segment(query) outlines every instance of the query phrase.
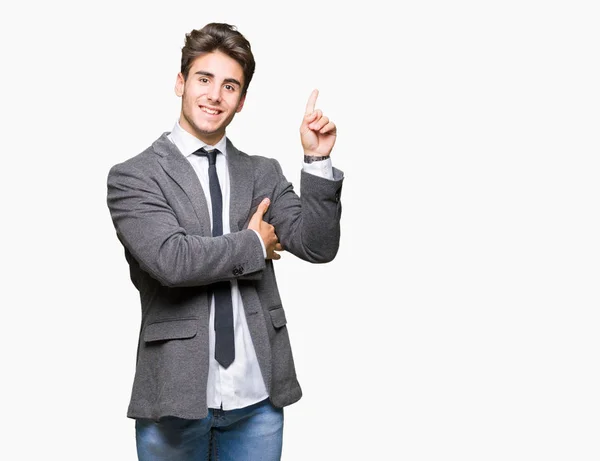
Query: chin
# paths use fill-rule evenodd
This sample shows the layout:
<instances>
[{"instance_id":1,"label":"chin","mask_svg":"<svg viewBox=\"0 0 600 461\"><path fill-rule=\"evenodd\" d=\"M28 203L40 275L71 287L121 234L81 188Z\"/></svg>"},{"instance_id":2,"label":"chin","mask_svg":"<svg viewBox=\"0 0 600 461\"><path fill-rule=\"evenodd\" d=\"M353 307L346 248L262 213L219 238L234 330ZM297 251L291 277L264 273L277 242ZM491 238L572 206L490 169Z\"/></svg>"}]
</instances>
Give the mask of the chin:
<instances>
[{"instance_id":1,"label":"chin","mask_svg":"<svg viewBox=\"0 0 600 461\"><path fill-rule=\"evenodd\" d=\"M216 134L220 131L221 127L220 125L209 124L205 123L196 123L195 126L196 130L201 133L208 135L211 135Z\"/></svg>"},{"instance_id":2,"label":"chin","mask_svg":"<svg viewBox=\"0 0 600 461\"><path fill-rule=\"evenodd\" d=\"M221 132L221 130L211 128L203 127L198 127L194 127L196 132L199 137L209 144L216 142L225 134ZM212 142L208 142L209 138Z\"/></svg>"}]
</instances>

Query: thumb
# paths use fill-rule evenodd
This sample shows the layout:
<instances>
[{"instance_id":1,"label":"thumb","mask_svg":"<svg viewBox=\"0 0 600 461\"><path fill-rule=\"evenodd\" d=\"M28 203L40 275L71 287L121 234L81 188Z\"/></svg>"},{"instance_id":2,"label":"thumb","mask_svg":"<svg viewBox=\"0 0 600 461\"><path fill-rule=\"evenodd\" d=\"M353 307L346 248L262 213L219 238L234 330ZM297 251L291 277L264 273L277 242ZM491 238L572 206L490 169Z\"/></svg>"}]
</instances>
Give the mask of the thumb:
<instances>
[{"instance_id":1,"label":"thumb","mask_svg":"<svg viewBox=\"0 0 600 461\"><path fill-rule=\"evenodd\" d=\"M270 202L269 198L264 198L259 205L253 217L254 218L262 219L262 218L266 212L270 204Z\"/></svg>"},{"instance_id":2,"label":"thumb","mask_svg":"<svg viewBox=\"0 0 600 461\"><path fill-rule=\"evenodd\" d=\"M319 112L315 111L313 112L305 115L302 121L301 126L301 132L304 132L309 130L308 125L313 122L316 118Z\"/></svg>"}]
</instances>

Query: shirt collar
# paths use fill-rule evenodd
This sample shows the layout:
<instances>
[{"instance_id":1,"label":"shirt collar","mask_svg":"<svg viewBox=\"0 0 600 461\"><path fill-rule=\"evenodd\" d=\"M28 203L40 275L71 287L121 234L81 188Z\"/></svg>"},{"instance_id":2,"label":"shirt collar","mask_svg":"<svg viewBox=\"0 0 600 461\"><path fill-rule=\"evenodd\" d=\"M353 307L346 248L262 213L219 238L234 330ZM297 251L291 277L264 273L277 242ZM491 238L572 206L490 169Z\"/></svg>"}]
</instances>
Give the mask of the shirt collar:
<instances>
[{"instance_id":1,"label":"shirt collar","mask_svg":"<svg viewBox=\"0 0 600 461\"><path fill-rule=\"evenodd\" d=\"M208 145L182 128L179 122L177 120L170 135L173 142L185 157L189 157L197 150L203 147L207 147L208 150L216 148L224 155L226 156L226 136L223 136L214 146Z\"/></svg>"}]
</instances>

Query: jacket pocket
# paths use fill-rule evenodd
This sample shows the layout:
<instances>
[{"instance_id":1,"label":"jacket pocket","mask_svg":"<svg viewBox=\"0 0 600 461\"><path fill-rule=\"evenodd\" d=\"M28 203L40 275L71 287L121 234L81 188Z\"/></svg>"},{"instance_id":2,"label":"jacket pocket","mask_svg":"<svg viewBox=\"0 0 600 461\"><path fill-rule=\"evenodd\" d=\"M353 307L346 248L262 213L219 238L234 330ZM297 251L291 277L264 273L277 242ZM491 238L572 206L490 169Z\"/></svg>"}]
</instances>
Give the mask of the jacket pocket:
<instances>
[{"instance_id":1,"label":"jacket pocket","mask_svg":"<svg viewBox=\"0 0 600 461\"><path fill-rule=\"evenodd\" d=\"M186 339L196 336L198 328L198 318L185 318L183 319L179 319L163 320L148 324L145 328L143 337L145 342L172 340L173 339Z\"/></svg>"},{"instance_id":2,"label":"jacket pocket","mask_svg":"<svg viewBox=\"0 0 600 461\"><path fill-rule=\"evenodd\" d=\"M280 305L273 308L269 310L269 312L273 326L276 328L280 328L284 326L287 322L284 311L283 307Z\"/></svg>"}]
</instances>

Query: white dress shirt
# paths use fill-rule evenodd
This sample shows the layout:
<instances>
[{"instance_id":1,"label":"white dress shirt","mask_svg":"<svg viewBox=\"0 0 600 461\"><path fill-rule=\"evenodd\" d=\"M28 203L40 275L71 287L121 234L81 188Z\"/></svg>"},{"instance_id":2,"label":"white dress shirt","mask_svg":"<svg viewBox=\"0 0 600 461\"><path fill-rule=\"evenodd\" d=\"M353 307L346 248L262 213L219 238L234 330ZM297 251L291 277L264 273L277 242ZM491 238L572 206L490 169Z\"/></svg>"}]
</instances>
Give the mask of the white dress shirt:
<instances>
[{"instance_id":1,"label":"white dress shirt","mask_svg":"<svg viewBox=\"0 0 600 461\"><path fill-rule=\"evenodd\" d=\"M231 288L234 329L235 361L227 368L223 368L214 358L215 342L214 319L214 298L211 302L209 321L209 367L207 389L207 404L209 408L220 408L227 410L242 408L266 399L268 395L258 362L246 320L242 299L236 280L231 280ZM225 136L214 146L208 145L186 131L177 122L168 137L191 164L197 175L205 195L212 221L212 211L208 172L208 158L192 153L205 146L208 150L216 148L223 154L216 157L216 168L222 192L223 206L223 234L230 233L229 213L230 203L230 181L226 159L227 153ZM331 159L304 165L304 169L310 173L330 179L333 178ZM257 232L257 236L263 247L263 254L266 255L264 244Z\"/></svg>"}]
</instances>

